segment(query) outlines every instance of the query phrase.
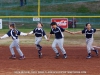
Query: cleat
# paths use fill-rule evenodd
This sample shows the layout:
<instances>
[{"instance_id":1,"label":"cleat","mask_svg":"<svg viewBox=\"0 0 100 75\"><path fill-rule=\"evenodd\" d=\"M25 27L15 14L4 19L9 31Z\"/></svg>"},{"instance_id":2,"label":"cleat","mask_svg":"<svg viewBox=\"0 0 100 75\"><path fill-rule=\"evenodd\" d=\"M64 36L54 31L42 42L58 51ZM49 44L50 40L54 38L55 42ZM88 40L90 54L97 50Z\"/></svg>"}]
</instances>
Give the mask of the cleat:
<instances>
[{"instance_id":1,"label":"cleat","mask_svg":"<svg viewBox=\"0 0 100 75\"><path fill-rule=\"evenodd\" d=\"M85 57L88 59L89 59L92 57L90 56Z\"/></svg>"},{"instance_id":2,"label":"cleat","mask_svg":"<svg viewBox=\"0 0 100 75\"><path fill-rule=\"evenodd\" d=\"M60 53L56 53L56 54L55 58L58 59L60 55Z\"/></svg>"},{"instance_id":3,"label":"cleat","mask_svg":"<svg viewBox=\"0 0 100 75\"><path fill-rule=\"evenodd\" d=\"M8 58L11 59L16 59L16 56L14 55L12 55Z\"/></svg>"},{"instance_id":4,"label":"cleat","mask_svg":"<svg viewBox=\"0 0 100 75\"><path fill-rule=\"evenodd\" d=\"M64 53L64 59L68 58L67 57L66 53L65 55Z\"/></svg>"},{"instance_id":5,"label":"cleat","mask_svg":"<svg viewBox=\"0 0 100 75\"><path fill-rule=\"evenodd\" d=\"M40 50L42 50L42 46L40 46Z\"/></svg>"},{"instance_id":6,"label":"cleat","mask_svg":"<svg viewBox=\"0 0 100 75\"><path fill-rule=\"evenodd\" d=\"M19 60L21 60L25 59L25 58L24 54L23 56L20 56Z\"/></svg>"},{"instance_id":7,"label":"cleat","mask_svg":"<svg viewBox=\"0 0 100 75\"><path fill-rule=\"evenodd\" d=\"M89 59L91 58L91 54L90 52L86 58Z\"/></svg>"},{"instance_id":8,"label":"cleat","mask_svg":"<svg viewBox=\"0 0 100 75\"><path fill-rule=\"evenodd\" d=\"M39 56L40 59L42 57L42 53L40 53Z\"/></svg>"},{"instance_id":9,"label":"cleat","mask_svg":"<svg viewBox=\"0 0 100 75\"><path fill-rule=\"evenodd\" d=\"M98 56L98 50L94 50L97 56Z\"/></svg>"}]
</instances>

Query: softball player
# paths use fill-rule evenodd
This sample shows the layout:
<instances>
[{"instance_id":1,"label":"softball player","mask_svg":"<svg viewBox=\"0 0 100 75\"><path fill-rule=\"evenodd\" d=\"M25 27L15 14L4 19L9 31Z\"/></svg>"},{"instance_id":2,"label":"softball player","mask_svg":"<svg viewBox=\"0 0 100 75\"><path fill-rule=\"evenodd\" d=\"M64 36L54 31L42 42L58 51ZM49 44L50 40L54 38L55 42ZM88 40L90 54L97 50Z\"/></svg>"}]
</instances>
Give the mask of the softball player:
<instances>
[{"instance_id":1,"label":"softball player","mask_svg":"<svg viewBox=\"0 0 100 75\"><path fill-rule=\"evenodd\" d=\"M7 38L8 37L12 37L13 41L10 46L9 49L10 47L10 51L12 55L11 55L10 59L15 59L16 58L15 53L13 47L15 47L18 52L20 56L19 60L20 58L20 60L25 58L25 57L20 48L19 43L18 35L27 35L27 34L19 31L15 28L15 24L13 23L12 22L9 26L10 31L9 29L8 33L1 37L1 39Z\"/></svg>"},{"instance_id":2,"label":"softball player","mask_svg":"<svg viewBox=\"0 0 100 75\"><path fill-rule=\"evenodd\" d=\"M91 50L95 52L98 57L98 50L94 49L92 45L93 43L93 39L94 41L93 35L96 31L100 31L100 29L97 29L91 28L91 24L89 23L87 23L86 25L86 29L85 27L84 30L76 32L73 33L75 34L79 34L77 33L81 34L79 33L85 34L86 38L86 42L88 55L86 58L88 59L91 58Z\"/></svg>"},{"instance_id":3,"label":"softball player","mask_svg":"<svg viewBox=\"0 0 100 75\"><path fill-rule=\"evenodd\" d=\"M38 23L37 28L36 28L28 34L35 34L35 44L38 51L39 58L41 58L42 54L41 52L42 48L42 45L41 47L40 43L42 39L42 36L44 36L47 41L47 37L44 30L41 28L43 27L42 23Z\"/></svg>"},{"instance_id":4,"label":"softball player","mask_svg":"<svg viewBox=\"0 0 100 75\"><path fill-rule=\"evenodd\" d=\"M69 31L62 28L58 26L57 26L56 22L53 22L49 25L51 25L51 31L49 35L48 40L48 42L52 34L55 34L55 39L52 44L52 47L55 53L56 53L56 57L54 58L58 58L60 55L60 54L57 49L56 46L57 45L58 45L61 51L64 56L62 57L67 58L67 55L65 49L63 47L64 40L64 36L62 32L65 32L72 33L70 32Z\"/></svg>"}]
</instances>

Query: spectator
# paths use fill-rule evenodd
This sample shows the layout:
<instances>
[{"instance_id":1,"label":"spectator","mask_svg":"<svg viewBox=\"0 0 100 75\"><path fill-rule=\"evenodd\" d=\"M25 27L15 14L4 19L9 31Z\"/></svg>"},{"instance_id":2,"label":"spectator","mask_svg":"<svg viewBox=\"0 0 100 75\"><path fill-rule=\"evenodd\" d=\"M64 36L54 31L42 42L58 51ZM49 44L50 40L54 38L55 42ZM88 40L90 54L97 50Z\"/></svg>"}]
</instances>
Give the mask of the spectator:
<instances>
[{"instance_id":1,"label":"spectator","mask_svg":"<svg viewBox=\"0 0 100 75\"><path fill-rule=\"evenodd\" d=\"M20 0L20 4L21 8L22 6L27 4L27 1L25 0Z\"/></svg>"},{"instance_id":2,"label":"spectator","mask_svg":"<svg viewBox=\"0 0 100 75\"><path fill-rule=\"evenodd\" d=\"M23 6L23 0L20 0L20 6Z\"/></svg>"}]
</instances>

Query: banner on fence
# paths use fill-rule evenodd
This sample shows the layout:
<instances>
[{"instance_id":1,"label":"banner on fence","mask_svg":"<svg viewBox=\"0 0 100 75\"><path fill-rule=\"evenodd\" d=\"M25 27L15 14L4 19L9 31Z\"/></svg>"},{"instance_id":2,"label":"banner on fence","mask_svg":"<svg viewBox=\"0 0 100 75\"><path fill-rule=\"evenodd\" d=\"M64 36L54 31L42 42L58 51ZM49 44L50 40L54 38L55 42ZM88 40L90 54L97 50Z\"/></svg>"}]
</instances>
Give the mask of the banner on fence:
<instances>
[{"instance_id":1,"label":"banner on fence","mask_svg":"<svg viewBox=\"0 0 100 75\"><path fill-rule=\"evenodd\" d=\"M58 26L59 26L63 28L68 28L68 18L53 18L52 17L51 22L56 22Z\"/></svg>"}]
</instances>

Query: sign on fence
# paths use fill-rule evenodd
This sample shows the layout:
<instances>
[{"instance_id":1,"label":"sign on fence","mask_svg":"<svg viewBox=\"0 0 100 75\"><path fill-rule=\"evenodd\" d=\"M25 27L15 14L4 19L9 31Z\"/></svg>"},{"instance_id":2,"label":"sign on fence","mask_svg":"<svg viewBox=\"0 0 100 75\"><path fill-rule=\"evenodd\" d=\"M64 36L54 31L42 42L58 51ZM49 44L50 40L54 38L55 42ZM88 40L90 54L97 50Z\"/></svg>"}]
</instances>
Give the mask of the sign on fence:
<instances>
[{"instance_id":1,"label":"sign on fence","mask_svg":"<svg viewBox=\"0 0 100 75\"><path fill-rule=\"evenodd\" d=\"M51 22L56 22L58 26L59 26L63 28L68 28L68 18L53 18L52 17Z\"/></svg>"},{"instance_id":2,"label":"sign on fence","mask_svg":"<svg viewBox=\"0 0 100 75\"><path fill-rule=\"evenodd\" d=\"M2 29L2 19L0 19L0 29Z\"/></svg>"},{"instance_id":3,"label":"sign on fence","mask_svg":"<svg viewBox=\"0 0 100 75\"><path fill-rule=\"evenodd\" d=\"M33 21L40 21L40 18L33 18Z\"/></svg>"}]
</instances>

